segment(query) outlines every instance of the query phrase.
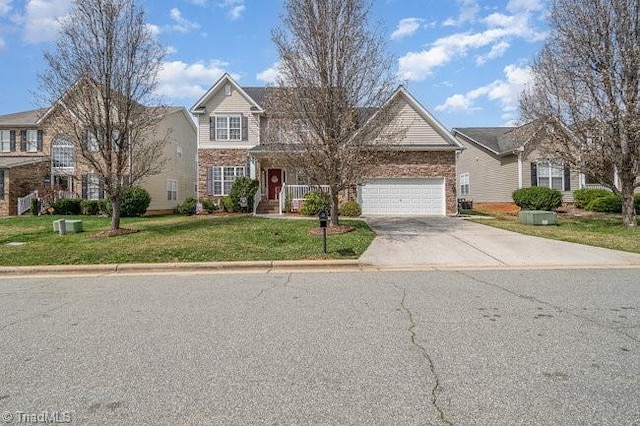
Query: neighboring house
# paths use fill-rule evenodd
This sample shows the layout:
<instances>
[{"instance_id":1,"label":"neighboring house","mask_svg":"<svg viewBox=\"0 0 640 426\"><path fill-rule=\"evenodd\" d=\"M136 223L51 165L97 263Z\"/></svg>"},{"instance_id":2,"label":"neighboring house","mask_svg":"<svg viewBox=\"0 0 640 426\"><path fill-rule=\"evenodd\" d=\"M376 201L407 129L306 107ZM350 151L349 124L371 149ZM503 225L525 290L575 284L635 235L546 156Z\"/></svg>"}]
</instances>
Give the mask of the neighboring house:
<instances>
[{"instance_id":1,"label":"neighboring house","mask_svg":"<svg viewBox=\"0 0 640 426\"><path fill-rule=\"evenodd\" d=\"M453 128L452 133L466 149L460 153L457 160L458 194L459 198L473 201L474 205L481 204L492 204L513 203L512 194L516 189L534 186L542 186L556 189L562 192L564 202L573 202L572 190L588 187L599 187L586 176L565 166L562 162L544 155L528 146L522 135L526 133L518 131L523 127L480 127L478 128Z\"/></svg>"},{"instance_id":2,"label":"neighboring house","mask_svg":"<svg viewBox=\"0 0 640 426\"><path fill-rule=\"evenodd\" d=\"M73 143L63 134L57 134L52 129L56 115L51 112L56 108L48 108L22 112L0 116L0 216L22 214L30 205L28 197L38 190L59 196L92 199L104 198L104 192L98 175L85 165L75 150ZM164 151L166 162L161 174L147 177L141 185L149 191L152 200L148 212L171 212L187 197L195 195L196 128L186 109L182 107L169 107L164 114L157 130L157 135L163 135L171 129ZM18 204L25 205L19 209Z\"/></svg>"},{"instance_id":3,"label":"neighboring house","mask_svg":"<svg viewBox=\"0 0 640 426\"><path fill-rule=\"evenodd\" d=\"M260 188L256 199L259 211L282 211L285 199L289 200L295 207L312 187L307 180L305 171L287 169L267 146L271 141L267 138L268 113L263 107L265 87L241 87L226 73L196 103L190 110L197 118L198 132L198 197L218 198L228 194L236 177L245 176L260 180ZM405 214L429 214L436 215L455 214L457 210L455 175L456 151L463 149L462 145L401 86L392 96L401 103L397 119L410 124L405 137L398 146L400 153L380 166L373 168L357 187L357 191L349 191L352 198L355 194L364 214L400 215Z\"/></svg>"}]
</instances>

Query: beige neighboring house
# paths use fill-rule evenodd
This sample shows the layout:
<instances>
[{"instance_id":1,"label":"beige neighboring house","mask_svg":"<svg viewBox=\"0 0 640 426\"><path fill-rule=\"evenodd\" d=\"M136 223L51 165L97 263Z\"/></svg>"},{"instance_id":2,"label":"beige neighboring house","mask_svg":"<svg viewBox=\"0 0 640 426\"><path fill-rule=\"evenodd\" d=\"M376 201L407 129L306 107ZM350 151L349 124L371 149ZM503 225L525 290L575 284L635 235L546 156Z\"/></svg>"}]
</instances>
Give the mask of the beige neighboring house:
<instances>
[{"instance_id":1,"label":"beige neighboring house","mask_svg":"<svg viewBox=\"0 0 640 426\"><path fill-rule=\"evenodd\" d=\"M46 192L52 197L70 197L86 199L104 199L104 192L98 175L86 167L76 153L72 142L66 136L53 132L54 108L27 111L0 116L0 216L5 216L22 214L31 208L30 199L35 196L35 191L39 190L41 195ZM142 186L149 191L152 199L148 214L172 212L185 198L195 196L196 144L196 126L184 107L168 107L157 129L157 135L163 135L170 129L168 141L164 149L166 163L161 173L144 179Z\"/></svg>"},{"instance_id":2,"label":"beige neighboring house","mask_svg":"<svg viewBox=\"0 0 640 426\"><path fill-rule=\"evenodd\" d=\"M564 202L573 202L573 190L584 188L597 188L602 187L583 174L571 169L556 159L550 158L527 146L527 141L521 139L522 132L518 132L519 127L477 127L473 128L455 128L451 131L456 138L466 149L459 154L457 162L458 190L459 198L473 201L474 205L483 204L506 204L513 203L512 194L516 189L534 186L542 186L556 189L562 192Z\"/></svg>"},{"instance_id":3,"label":"beige neighboring house","mask_svg":"<svg viewBox=\"0 0 640 426\"><path fill-rule=\"evenodd\" d=\"M282 212L288 200L294 209L300 205L306 192L313 188L306 179L305 171L286 168L267 145L273 142L267 138L268 112L263 107L265 87L241 87L226 73L194 105L190 110L196 117L198 129L198 196L216 199L228 194L235 179L243 175L260 181L255 207L258 212ZM464 148L405 88L400 87L389 100L398 100L400 104L397 120L410 124L406 135L400 146L401 153L381 166L372 169L357 185L357 191L349 191L349 197L358 199L364 215L444 215L457 213L455 173L456 152Z\"/></svg>"}]
</instances>

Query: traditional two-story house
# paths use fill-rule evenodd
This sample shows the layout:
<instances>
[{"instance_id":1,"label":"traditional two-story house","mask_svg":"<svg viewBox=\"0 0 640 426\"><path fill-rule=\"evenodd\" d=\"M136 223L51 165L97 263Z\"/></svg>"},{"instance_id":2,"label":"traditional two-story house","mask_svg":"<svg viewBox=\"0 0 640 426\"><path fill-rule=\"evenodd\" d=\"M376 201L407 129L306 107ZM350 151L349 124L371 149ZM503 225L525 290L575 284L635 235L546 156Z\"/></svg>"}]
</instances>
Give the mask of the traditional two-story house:
<instances>
[{"instance_id":1,"label":"traditional two-story house","mask_svg":"<svg viewBox=\"0 0 640 426\"><path fill-rule=\"evenodd\" d=\"M284 197L296 204L311 187L306 180L304 170L295 170L286 168L269 149L264 149L269 142L268 129L268 112L264 108L265 87L240 87L230 75L224 74L190 109L197 119L198 133L198 197L218 198L228 194L235 179L244 175L260 181L260 187L256 201L263 205L276 205L276 210L282 211ZM398 103L396 119L410 124L403 139L396 148L399 152L383 164L373 168L358 182L354 182L355 193L364 215L390 215L415 214L436 215L455 214L457 210L455 171L456 152L464 148L405 88L400 87L390 98Z\"/></svg>"},{"instance_id":2,"label":"traditional two-story house","mask_svg":"<svg viewBox=\"0 0 640 426\"><path fill-rule=\"evenodd\" d=\"M104 192L98 175L82 161L69 138L55 130L56 105L50 108L27 111L0 116L0 216L21 214L30 208L28 196L38 189L42 193L53 190L61 196L88 199L104 199ZM170 134L164 148L165 163L161 173L145 178L141 184L152 195L148 213L172 212L186 197L195 196L196 144L196 126L184 107L170 107L165 109L155 133L159 135Z\"/></svg>"}]
</instances>

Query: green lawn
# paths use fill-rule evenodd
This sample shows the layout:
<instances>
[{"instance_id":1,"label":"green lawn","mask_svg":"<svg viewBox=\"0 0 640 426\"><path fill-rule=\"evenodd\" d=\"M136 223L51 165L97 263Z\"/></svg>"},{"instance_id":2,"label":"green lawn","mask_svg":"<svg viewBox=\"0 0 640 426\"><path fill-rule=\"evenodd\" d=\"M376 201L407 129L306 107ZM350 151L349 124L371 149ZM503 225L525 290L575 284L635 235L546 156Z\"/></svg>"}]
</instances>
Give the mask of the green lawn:
<instances>
[{"instance_id":1,"label":"green lawn","mask_svg":"<svg viewBox=\"0 0 640 426\"><path fill-rule=\"evenodd\" d=\"M266 260L338 259L358 258L370 244L376 234L362 221L340 221L357 229L351 232L327 237L327 255L322 254L322 237L309 235L308 231L317 225L317 220L272 219L243 216L197 216L189 217L176 215L144 218L123 218L121 227L139 229L137 233L108 238L95 238L95 233L109 228L110 218L80 216L25 216L0 220L0 266L33 265L186 262ZM85 232L60 236L53 232L52 222L59 218L82 219ZM23 246L6 246L10 242L25 242Z\"/></svg>"},{"instance_id":2,"label":"green lawn","mask_svg":"<svg viewBox=\"0 0 640 426\"><path fill-rule=\"evenodd\" d=\"M533 226L520 224L516 216L497 215L492 220L472 219L476 222L524 234L606 248L636 253L640 253L640 228L627 228L622 225L622 219L618 216L603 215L593 216L576 216L565 214L558 214L558 226Z\"/></svg>"}]
</instances>

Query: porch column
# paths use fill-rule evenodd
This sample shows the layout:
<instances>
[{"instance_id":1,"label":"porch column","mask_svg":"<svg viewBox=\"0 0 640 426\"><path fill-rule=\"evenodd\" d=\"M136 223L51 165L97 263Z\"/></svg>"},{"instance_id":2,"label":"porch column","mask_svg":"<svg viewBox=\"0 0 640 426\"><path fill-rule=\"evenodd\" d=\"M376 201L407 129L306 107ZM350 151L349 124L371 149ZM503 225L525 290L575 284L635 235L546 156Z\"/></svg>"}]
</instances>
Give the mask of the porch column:
<instances>
[{"instance_id":1,"label":"porch column","mask_svg":"<svg viewBox=\"0 0 640 426\"><path fill-rule=\"evenodd\" d=\"M523 152L519 150L518 155L518 187L519 189L523 188L523 162L522 158Z\"/></svg>"}]
</instances>

